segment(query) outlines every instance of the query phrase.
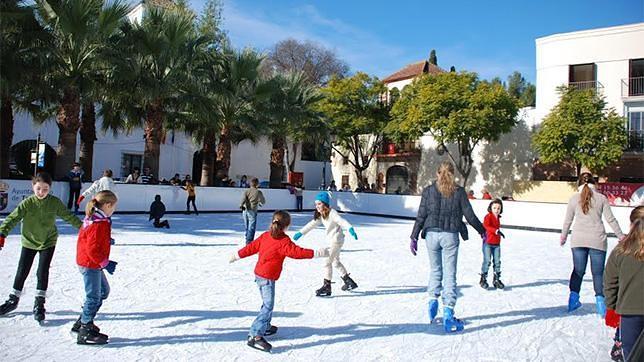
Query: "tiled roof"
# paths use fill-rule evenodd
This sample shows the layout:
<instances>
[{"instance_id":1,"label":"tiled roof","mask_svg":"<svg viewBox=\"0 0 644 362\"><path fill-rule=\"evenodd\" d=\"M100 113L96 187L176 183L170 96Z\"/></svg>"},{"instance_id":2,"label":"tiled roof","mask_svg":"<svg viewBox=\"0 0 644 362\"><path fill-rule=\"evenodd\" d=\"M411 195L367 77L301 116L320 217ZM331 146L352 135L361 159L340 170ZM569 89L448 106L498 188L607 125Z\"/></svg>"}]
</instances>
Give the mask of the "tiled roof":
<instances>
[{"instance_id":1,"label":"tiled roof","mask_svg":"<svg viewBox=\"0 0 644 362\"><path fill-rule=\"evenodd\" d=\"M414 63L408 65L394 73L384 78L383 81L385 83L390 83L402 80L416 77L424 73L437 74L444 73L445 71L439 67L425 60Z\"/></svg>"}]
</instances>

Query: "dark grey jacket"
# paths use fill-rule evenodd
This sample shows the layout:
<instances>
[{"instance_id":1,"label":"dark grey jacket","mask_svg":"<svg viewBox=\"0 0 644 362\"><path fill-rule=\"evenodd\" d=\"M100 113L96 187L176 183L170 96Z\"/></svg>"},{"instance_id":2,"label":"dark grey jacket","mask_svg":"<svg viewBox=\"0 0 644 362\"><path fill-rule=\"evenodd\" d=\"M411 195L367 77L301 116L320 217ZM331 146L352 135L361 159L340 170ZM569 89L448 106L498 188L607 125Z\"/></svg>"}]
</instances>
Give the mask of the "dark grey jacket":
<instances>
[{"instance_id":1,"label":"dark grey jacket","mask_svg":"<svg viewBox=\"0 0 644 362\"><path fill-rule=\"evenodd\" d=\"M481 223L474 213L465 191L462 187L458 187L453 195L448 198L443 197L438 190L436 186L432 185L423 190L418 212L412 233L411 238L418 239L419 234L424 238L427 229L437 229L446 232L460 232L463 224L462 219L464 215L469 224L473 226L480 235L486 232Z\"/></svg>"}]
</instances>

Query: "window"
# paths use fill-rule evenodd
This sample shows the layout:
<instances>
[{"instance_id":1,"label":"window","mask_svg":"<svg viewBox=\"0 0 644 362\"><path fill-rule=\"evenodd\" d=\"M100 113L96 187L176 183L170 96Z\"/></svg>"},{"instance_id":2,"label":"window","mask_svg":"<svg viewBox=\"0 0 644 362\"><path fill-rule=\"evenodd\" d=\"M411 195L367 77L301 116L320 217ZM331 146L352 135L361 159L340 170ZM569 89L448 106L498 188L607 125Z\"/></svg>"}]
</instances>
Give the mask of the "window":
<instances>
[{"instance_id":1,"label":"window","mask_svg":"<svg viewBox=\"0 0 644 362\"><path fill-rule=\"evenodd\" d=\"M592 89L596 88L596 65L593 63L589 64L569 65L569 85L578 89Z\"/></svg>"},{"instance_id":2,"label":"window","mask_svg":"<svg viewBox=\"0 0 644 362\"><path fill-rule=\"evenodd\" d=\"M342 178L342 183L341 187L343 187L343 189L345 185L349 185L349 175L343 175Z\"/></svg>"},{"instance_id":3,"label":"window","mask_svg":"<svg viewBox=\"0 0 644 362\"><path fill-rule=\"evenodd\" d=\"M143 158L142 154L124 153L122 154L121 169L121 178L123 179L127 178L128 175L132 173L132 170L136 167L142 170Z\"/></svg>"},{"instance_id":4,"label":"window","mask_svg":"<svg viewBox=\"0 0 644 362\"><path fill-rule=\"evenodd\" d=\"M632 111L628 113L628 145L627 150L632 151L644 151L644 111Z\"/></svg>"},{"instance_id":5,"label":"window","mask_svg":"<svg viewBox=\"0 0 644 362\"><path fill-rule=\"evenodd\" d=\"M644 95L644 59L631 59L629 62L629 79L628 83L629 87L629 96L640 96Z\"/></svg>"}]
</instances>

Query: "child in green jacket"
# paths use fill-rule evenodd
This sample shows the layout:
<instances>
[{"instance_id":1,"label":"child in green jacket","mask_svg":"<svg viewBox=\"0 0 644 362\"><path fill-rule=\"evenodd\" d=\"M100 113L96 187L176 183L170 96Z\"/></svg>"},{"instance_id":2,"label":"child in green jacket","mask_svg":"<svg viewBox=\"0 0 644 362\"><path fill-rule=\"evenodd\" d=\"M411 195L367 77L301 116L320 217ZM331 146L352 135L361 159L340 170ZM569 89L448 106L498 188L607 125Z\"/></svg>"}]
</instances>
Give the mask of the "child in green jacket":
<instances>
[{"instance_id":1,"label":"child in green jacket","mask_svg":"<svg viewBox=\"0 0 644 362\"><path fill-rule=\"evenodd\" d=\"M50 263L53 257L58 234L55 224L56 217L60 217L79 230L83 222L67 209L61 200L54 196L49 194L52 181L51 176L46 173L41 173L32 179L32 184L34 195L23 200L17 207L4 221L0 227L0 251L4 244L6 235L21 221L22 249L17 271L14 281L13 288L8 300L0 306L0 315L3 315L17 308L24 284L33 263L36 254L40 254L37 272L37 287L33 313L36 320L41 323L45 318L45 311L44 304L48 284Z\"/></svg>"}]
</instances>

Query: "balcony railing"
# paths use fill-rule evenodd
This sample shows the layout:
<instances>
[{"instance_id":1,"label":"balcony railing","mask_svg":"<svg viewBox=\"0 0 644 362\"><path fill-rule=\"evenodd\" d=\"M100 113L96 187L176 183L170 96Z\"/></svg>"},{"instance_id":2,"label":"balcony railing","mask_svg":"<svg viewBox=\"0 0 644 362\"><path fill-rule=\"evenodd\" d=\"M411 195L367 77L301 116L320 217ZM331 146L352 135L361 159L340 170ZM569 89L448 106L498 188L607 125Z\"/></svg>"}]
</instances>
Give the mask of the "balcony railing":
<instances>
[{"instance_id":1,"label":"balcony railing","mask_svg":"<svg viewBox=\"0 0 644 362\"><path fill-rule=\"evenodd\" d=\"M628 131L628 142L627 146L626 151L635 152L640 152L644 151L644 131L640 130L641 131Z\"/></svg>"},{"instance_id":2,"label":"balcony railing","mask_svg":"<svg viewBox=\"0 0 644 362\"><path fill-rule=\"evenodd\" d=\"M600 82L596 81L581 81L579 82L570 82L569 81L568 86L577 90L588 90L603 91L603 86Z\"/></svg>"},{"instance_id":3,"label":"balcony railing","mask_svg":"<svg viewBox=\"0 0 644 362\"><path fill-rule=\"evenodd\" d=\"M632 77L630 78L622 79L622 98L629 97L633 97L644 96L644 77Z\"/></svg>"},{"instance_id":4,"label":"balcony railing","mask_svg":"<svg viewBox=\"0 0 644 362\"><path fill-rule=\"evenodd\" d=\"M379 153L382 154L389 154L410 153L419 153L420 149L416 142L393 143L389 143L385 142L382 146Z\"/></svg>"}]
</instances>

